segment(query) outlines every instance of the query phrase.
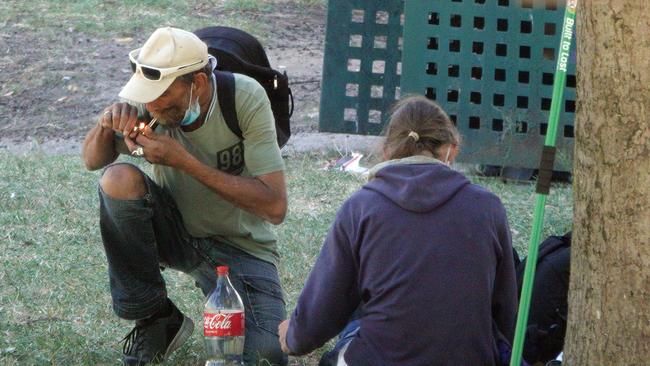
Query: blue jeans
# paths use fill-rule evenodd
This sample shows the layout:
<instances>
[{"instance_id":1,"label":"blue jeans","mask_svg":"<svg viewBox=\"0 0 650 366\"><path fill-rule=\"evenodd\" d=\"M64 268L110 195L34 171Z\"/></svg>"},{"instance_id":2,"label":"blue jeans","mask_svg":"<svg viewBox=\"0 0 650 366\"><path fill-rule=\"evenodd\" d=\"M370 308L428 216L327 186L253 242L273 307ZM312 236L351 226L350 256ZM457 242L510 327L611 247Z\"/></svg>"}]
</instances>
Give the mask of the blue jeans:
<instances>
[{"instance_id":1,"label":"blue jeans","mask_svg":"<svg viewBox=\"0 0 650 366\"><path fill-rule=\"evenodd\" d=\"M360 320L361 312L358 308L353 314L349 322L346 326L339 334L339 338L332 350L326 352L320 357L319 366L337 366L339 354L344 347L349 344L359 331L360 327Z\"/></svg>"},{"instance_id":2,"label":"blue jeans","mask_svg":"<svg viewBox=\"0 0 650 366\"><path fill-rule=\"evenodd\" d=\"M360 323L361 311L359 307L353 314L349 322L343 330L339 333L339 337L333 349L324 353L319 362L318 366L337 366L340 353L354 338L360 329ZM503 338L497 338L497 346L499 353L499 364L505 366L509 365L512 350L510 344ZM530 366L523 358L521 361L521 366Z\"/></svg>"},{"instance_id":3,"label":"blue jeans","mask_svg":"<svg viewBox=\"0 0 650 366\"><path fill-rule=\"evenodd\" d=\"M260 359L275 365L287 365L287 357L281 352L277 331L278 325L286 316L285 304L277 270L274 265L212 238L198 238L190 236L183 225L182 217L172 197L141 171L148 192L141 199L119 200L110 197L99 187L100 209L100 228L107 259L111 293L115 313L122 318L132 320L145 318L157 312L167 299L167 291L160 269L170 268L184 272L193 277L205 296L216 286L215 266L227 264L230 268L230 279L243 301L245 309L245 330L244 363L256 365Z\"/></svg>"}]
</instances>

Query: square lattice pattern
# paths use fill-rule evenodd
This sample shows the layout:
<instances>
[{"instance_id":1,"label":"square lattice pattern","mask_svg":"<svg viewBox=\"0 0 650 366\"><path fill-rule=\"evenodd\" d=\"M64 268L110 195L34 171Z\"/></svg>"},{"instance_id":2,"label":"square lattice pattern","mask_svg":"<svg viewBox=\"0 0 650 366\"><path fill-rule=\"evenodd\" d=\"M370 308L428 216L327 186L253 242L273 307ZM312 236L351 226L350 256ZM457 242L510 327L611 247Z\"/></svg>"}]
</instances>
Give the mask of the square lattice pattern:
<instances>
[{"instance_id":1,"label":"square lattice pattern","mask_svg":"<svg viewBox=\"0 0 650 366\"><path fill-rule=\"evenodd\" d=\"M378 135L385 124L386 112L392 103L400 97L401 53L402 48L403 4L401 0L395 1L329 0L328 15L319 124L320 131Z\"/></svg>"},{"instance_id":2,"label":"square lattice pattern","mask_svg":"<svg viewBox=\"0 0 650 366\"><path fill-rule=\"evenodd\" d=\"M409 0L405 4L404 46L402 88L404 92L422 94L440 104L448 113L464 137L463 153L460 157L461 161L484 164L532 168L536 168L547 131L558 45L560 40L565 3L560 0L449 0L429 1ZM575 74L575 45L572 46L557 136L558 154L554 170L570 171L573 147L576 79Z\"/></svg>"}]
</instances>

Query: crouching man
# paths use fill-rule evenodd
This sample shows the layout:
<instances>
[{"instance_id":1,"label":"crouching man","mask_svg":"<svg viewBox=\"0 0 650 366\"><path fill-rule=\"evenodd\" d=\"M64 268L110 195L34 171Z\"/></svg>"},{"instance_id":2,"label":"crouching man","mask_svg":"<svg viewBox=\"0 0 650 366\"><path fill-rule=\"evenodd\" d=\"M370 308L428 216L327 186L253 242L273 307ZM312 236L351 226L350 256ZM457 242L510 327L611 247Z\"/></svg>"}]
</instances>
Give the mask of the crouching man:
<instances>
[{"instance_id":1,"label":"crouching man","mask_svg":"<svg viewBox=\"0 0 650 366\"><path fill-rule=\"evenodd\" d=\"M269 226L283 222L287 207L283 163L277 143L273 114L264 89L254 80L243 75L235 75L237 114L243 134L242 141L227 127L216 100L216 84L213 72L216 62L207 52L207 46L191 32L167 27L156 30L141 48L131 51L129 55L133 74L118 96L127 102L107 106L84 140L83 158L87 168L92 170L106 167L99 184L101 234L108 262L108 271L114 310L119 317L135 321L135 327L124 339L124 363L138 365L162 361L189 338L193 329L193 321L182 314L169 298L160 267L172 268L190 274L204 293L208 295L216 281L215 266L229 265L231 279L245 306L245 332L244 360L246 364L257 364L258 358L283 366L287 361L278 343L277 326L285 316L285 305L277 271L276 239ZM112 164L120 153L141 157L153 164L153 176L149 177L134 165L123 163Z\"/></svg>"}]
</instances>

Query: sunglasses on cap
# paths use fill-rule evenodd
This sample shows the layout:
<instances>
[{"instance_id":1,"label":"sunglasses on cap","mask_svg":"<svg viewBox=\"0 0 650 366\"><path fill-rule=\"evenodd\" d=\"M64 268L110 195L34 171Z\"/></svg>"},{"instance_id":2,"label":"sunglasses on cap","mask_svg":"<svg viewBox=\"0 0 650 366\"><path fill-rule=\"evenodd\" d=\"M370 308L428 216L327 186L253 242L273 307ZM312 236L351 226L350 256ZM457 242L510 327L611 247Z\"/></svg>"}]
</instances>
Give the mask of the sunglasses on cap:
<instances>
[{"instance_id":1,"label":"sunglasses on cap","mask_svg":"<svg viewBox=\"0 0 650 366\"><path fill-rule=\"evenodd\" d=\"M166 77L173 76L177 76L186 73L185 69L202 63L202 60L189 64L185 65L172 67L168 68L159 68L157 67L144 65L138 62L136 58L137 53L139 53L140 49L136 49L130 52L129 51L129 55L131 70L135 73L139 69L143 76L147 79L151 81L158 81Z\"/></svg>"}]
</instances>

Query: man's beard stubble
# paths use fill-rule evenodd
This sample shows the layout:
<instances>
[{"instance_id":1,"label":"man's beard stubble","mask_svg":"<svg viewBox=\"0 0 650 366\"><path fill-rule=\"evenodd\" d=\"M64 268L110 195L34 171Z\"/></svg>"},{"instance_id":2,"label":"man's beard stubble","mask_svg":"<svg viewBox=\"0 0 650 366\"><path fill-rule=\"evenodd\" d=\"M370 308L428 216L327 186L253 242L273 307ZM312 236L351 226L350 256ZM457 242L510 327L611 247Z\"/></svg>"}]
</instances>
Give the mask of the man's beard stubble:
<instances>
[{"instance_id":1,"label":"man's beard stubble","mask_svg":"<svg viewBox=\"0 0 650 366\"><path fill-rule=\"evenodd\" d=\"M169 129L180 128L180 122L184 116L184 111L180 111L178 108L171 107L164 110L158 114L151 114L153 118L156 118L159 123L165 127Z\"/></svg>"}]
</instances>

